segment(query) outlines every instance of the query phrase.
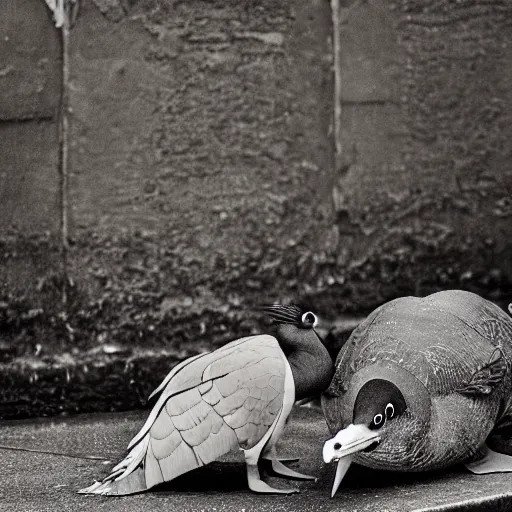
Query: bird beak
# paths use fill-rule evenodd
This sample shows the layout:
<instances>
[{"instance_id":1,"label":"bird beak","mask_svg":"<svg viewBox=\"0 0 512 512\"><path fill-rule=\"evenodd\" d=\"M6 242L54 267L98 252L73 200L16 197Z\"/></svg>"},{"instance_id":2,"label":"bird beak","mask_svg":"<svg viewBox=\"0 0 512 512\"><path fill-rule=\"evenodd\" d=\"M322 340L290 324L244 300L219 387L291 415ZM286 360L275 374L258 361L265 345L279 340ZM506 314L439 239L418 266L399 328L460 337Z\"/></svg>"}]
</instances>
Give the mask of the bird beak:
<instances>
[{"instance_id":1,"label":"bird beak","mask_svg":"<svg viewBox=\"0 0 512 512\"><path fill-rule=\"evenodd\" d=\"M325 442L323 449L323 459L326 464L337 460L337 469L331 493L331 499L336 494L337 490L351 463L355 453L362 451L375 443L379 443L381 439L379 435L364 425L357 425L351 424L342 430L333 438Z\"/></svg>"}]
</instances>

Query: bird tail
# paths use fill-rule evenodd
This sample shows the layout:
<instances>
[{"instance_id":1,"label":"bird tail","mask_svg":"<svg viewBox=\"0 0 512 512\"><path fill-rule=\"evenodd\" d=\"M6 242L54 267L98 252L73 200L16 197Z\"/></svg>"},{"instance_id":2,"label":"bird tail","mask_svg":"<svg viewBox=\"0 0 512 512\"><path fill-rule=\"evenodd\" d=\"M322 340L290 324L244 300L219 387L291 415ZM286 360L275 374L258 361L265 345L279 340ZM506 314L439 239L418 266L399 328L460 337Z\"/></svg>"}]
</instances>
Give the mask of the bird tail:
<instances>
[{"instance_id":1,"label":"bird tail","mask_svg":"<svg viewBox=\"0 0 512 512\"><path fill-rule=\"evenodd\" d=\"M100 482L97 481L89 487L79 490L78 493L85 494L89 494L110 495L114 496L119 495L127 495L142 492L147 489L146 481L143 463L149 444L149 435L146 435L129 453L118 465L113 468L111 473L105 479Z\"/></svg>"}]
</instances>

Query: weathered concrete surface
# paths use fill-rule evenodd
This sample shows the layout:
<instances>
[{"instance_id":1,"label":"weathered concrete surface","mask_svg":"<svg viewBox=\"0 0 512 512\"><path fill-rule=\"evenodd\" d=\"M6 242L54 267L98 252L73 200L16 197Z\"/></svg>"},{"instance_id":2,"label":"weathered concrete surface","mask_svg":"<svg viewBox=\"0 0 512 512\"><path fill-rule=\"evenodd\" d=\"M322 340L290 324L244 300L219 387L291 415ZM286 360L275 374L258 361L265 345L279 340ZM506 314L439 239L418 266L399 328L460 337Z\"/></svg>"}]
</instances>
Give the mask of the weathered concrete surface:
<instances>
[{"instance_id":1,"label":"weathered concrete surface","mask_svg":"<svg viewBox=\"0 0 512 512\"><path fill-rule=\"evenodd\" d=\"M177 363L202 351L211 349L211 340L200 345L189 341L162 348L149 349L135 346L129 347L108 343L83 351L68 348L69 339L62 342L62 352L56 354L39 345L32 354L26 355L26 347L0 343L0 419L16 419L83 412L122 411L141 408L147 404L148 397ZM330 325L323 322L323 327L317 327L317 331L323 338L332 358L336 356L342 344L362 318L347 318ZM35 332L30 335L37 338L44 336L44 332ZM66 331L65 325L61 325L59 330Z\"/></svg>"},{"instance_id":2,"label":"weathered concrete surface","mask_svg":"<svg viewBox=\"0 0 512 512\"><path fill-rule=\"evenodd\" d=\"M29 0L4 0L0 4L0 88L2 92L0 103L0 302L9 296L13 297L17 292L31 296L34 308L40 302L30 288L36 286L38 280L59 269L58 247L55 252L50 248L55 245L59 222L58 126L57 121L60 98L61 64L59 35L52 25L49 13L44 2Z\"/></svg>"},{"instance_id":3,"label":"weathered concrete surface","mask_svg":"<svg viewBox=\"0 0 512 512\"><path fill-rule=\"evenodd\" d=\"M508 3L471 0L460 2L342 2L341 51L343 166L332 171L332 80L331 15L329 2L191 2L84 0L71 40L71 161L70 204L72 252L69 272L76 286L68 313L73 328L83 323L77 308L90 320L81 340L86 343L104 334L133 343L138 324L144 339L183 338L176 326L159 329L164 316L180 317L185 325L201 324L200 313L223 315L225 307L232 313L224 327L233 333L239 330L240 308L267 300L302 298L316 303L328 314L369 309L394 296L462 286L498 299L510 294L510 200L512 175L509 168L511 112L510 97L511 8ZM54 227L57 178L55 134L47 129L35 137L32 130L20 126L12 137L20 147L5 153L17 170L23 155L29 155L24 183L10 174L2 189L5 214L0 216L2 232L21 217L36 231ZM44 32L43 43L25 66L38 76L19 75L17 82L38 84L38 94L22 95L7 107L18 112L52 112L56 105L59 73L46 73L60 58L60 47L47 9L37 0L37 12L25 12L36 0L23 0L19 8L7 10L20 41ZM16 232L2 266L21 277L8 281L7 302L16 294L34 295L34 278L25 279L22 234ZM28 138L42 142L31 150Z\"/></svg>"},{"instance_id":4,"label":"weathered concrete surface","mask_svg":"<svg viewBox=\"0 0 512 512\"><path fill-rule=\"evenodd\" d=\"M140 2L120 21L112 24L91 2L84 2L81 19L74 30L72 53L73 154L71 195L74 248L72 270L78 282L96 300L105 293L118 307L181 316L208 309L222 314L223 308L293 296L315 285L307 275L316 253L330 243L325 234L329 227L325 200L331 177L331 145L328 133L331 101L330 84L329 7L325 2L242 2L232 1L171 3L150 1Z\"/></svg>"},{"instance_id":5,"label":"weathered concrete surface","mask_svg":"<svg viewBox=\"0 0 512 512\"><path fill-rule=\"evenodd\" d=\"M390 474L352 467L335 498L329 499L334 468L323 465L321 454L322 442L328 438L327 429L320 413L310 409L294 411L279 451L286 456L298 456L302 459L294 467L303 472L318 475L318 482L291 482L273 478L272 485L297 486L301 494L288 497L254 495L247 489L242 452L230 454L222 460L183 477L154 491L130 497L114 498L79 495L75 492L103 475L124 455L125 446L142 425L144 417L138 413L84 416L35 422L1 422L1 446L72 455L68 456L0 449L3 470L0 474L0 510L17 512L122 510L126 512L139 510L228 511L327 511L331 510L368 512L428 510L435 506L452 505L445 510L504 510L512 504L509 474L478 476L470 474L462 468L431 474ZM482 501L478 507L460 506L461 502L474 499ZM104 457L105 461L82 458L88 456ZM499 501L491 498L500 494L505 494Z\"/></svg>"},{"instance_id":6,"label":"weathered concrete surface","mask_svg":"<svg viewBox=\"0 0 512 512\"><path fill-rule=\"evenodd\" d=\"M32 0L4 0L0 7L0 31L2 35L0 39L0 86L2 90L2 98L0 102L0 122L16 120L52 119L58 111L60 100L61 71L60 42L58 31L52 28L50 13L45 3Z\"/></svg>"},{"instance_id":7,"label":"weathered concrete surface","mask_svg":"<svg viewBox=\"0 0 512 512\"><path fill-rule=\"evenodd\" d=\"M512 6L509 2L468 0L458 2L417 0L403 2L355 1L342 1L341 43L341 113L343 161L337 173L333 196L341 239L339 264L372 283L374 293L385 297L407 294L423 294L439 288L481 285L490 295L500 287L509 295L512 272L511 243L511 217L512 173L510 168L512 117Z\"/></svg>"},{"instance_id":8,"label":"weathered concrete surface","mask_svg":"<svg viewBox=\"0 0 512 512\"><path fill-rule=\"evenodd\" d=\"M0 4L0 86L2 93L0 104L0 237L5 237L12 228L31 233L41 234L45 231L56 231L59 219L58 201L57 140L58 134L56 121L60 99L61 66L59 37L57 31L53 29L45 4L31 0L8 0ZM2 254L2 260L9 259Z\"/></svg>"},{"instance_id":9,"label":"weathered concrete surface","mask_svg":"<svg viewBox=\"0 0 512 512\"><path fill-rule=\"evenodd\" d=\"M315 255L311 250L324 242L320 225L328 225L322 198L327 194L330 171L330 79L329 6L323 2L303 3L249 2L192 2L182 3L84 0L71 36L70 75L70 178L69 197L70 233L69 284L60 276L58 189L59 183L57 133L53 116L49 125L11 122L0 142L3 160L0 214L0 359L7 364L5 378L21 385L19 394L11 392L6 402L19 401L22 410L38 367L59 386L67 372L49 362L63 353L82 361L108 343L119 344L121 353L130 353L135 345L178 353L183 342L196 352L259 330L255 308L264 302L297 296L301 281L313 282ZM1 3L17 37L15 48L29 48L16 83L27 81L28 93L13 97L10 107L22 117L34 95L31 85L42 83L40 107L28 113L49 116L59 101L61 69L54 70L53 80L38 81L28 73L46 71L61 59L61 46L48 9L41 0L24 0L18 5ZM36 372L9 372L9 365L19 356L35 357ZM61 303L62 288L67 287L67 305ZM38 67L39 54L44 54L44 66Z\"/></svg>"},{"instance_id":10,"label":"weathered concrete surface","mask_svg":"<svg viewBox=\"0 0 512 512\"><path fill-rule=\"evenodd\" d=\"M263 302L291 299L323 287L330 278L318 270L326 258L326 247L331 247L329 218L332 147L329 132L331 105L330 5L324 2L200 2L84 2L71 36L70 77L71 124L69 210L71 224L68 302L64 311L52 290L37 288L37 279L18 279L6 286L3 296L10 339L26 332L17 342L31 352L39 342L45 349L53 343L90 349L106 341L164 347L184 342L213 343L255 332L257 325L252 309ZM20 266L26 256L15 250L25 242L18 232L12 238L12 260ZM38 338L48 325L56 326L54 337ZM29 313L45 305L37 316ZM55 289L63 288L56 278Z\"/></svg>"}]
</instances>

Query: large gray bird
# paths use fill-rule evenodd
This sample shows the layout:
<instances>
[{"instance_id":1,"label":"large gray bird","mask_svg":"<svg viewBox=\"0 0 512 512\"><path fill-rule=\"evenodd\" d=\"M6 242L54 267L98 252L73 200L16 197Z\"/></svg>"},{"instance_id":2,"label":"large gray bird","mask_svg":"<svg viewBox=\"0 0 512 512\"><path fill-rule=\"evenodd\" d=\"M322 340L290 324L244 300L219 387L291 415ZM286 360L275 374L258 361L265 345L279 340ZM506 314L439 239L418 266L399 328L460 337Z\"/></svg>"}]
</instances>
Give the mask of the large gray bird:
<instances>
[{"instance_id":1,"label":"large gray bird","mask_svg":"<svg viewBox=\"0 0 512 512\"><path fill-rule=\"evenodd\" d=\"M325 443L323 451L325 462L337 461L337 469L332 492L333 497L353 459L360 464L377 469L401 471L426 471L466 462L470 470L476 473L512 471L512 319L496 305L472 293L455 290L434 293L424 298L407 297L394 300L380 307L356 328L338 355L334 379L322 398L322 405L329 428L334 437Z\"/></svg>"},{"instance_id":2,"label":"large gray bird","mask_svg":"<svg viewBox=\"0 0 512 512\"><path fill-rule=\"evenodd\" d=\"M260 335L238 339L212 352L193 357L175 367L152 395L159 394L158 400L141 430L129 444L130 452L102 482L98 482L78 492L108 495L123 495L141 492L215 460L230 451L238 448L244 451L249 489L260 493L292 493L298 489L276 489L261 480L258 465L259 459L268 459L274 473L286 477L300 479L313 479L289 469L277 457L275 448L295 401L318 394L328 387L334 372L332 360L315 330L317 319L315 315L296 306L273 305L264 308L277 326L276 336Z\"/></svg>"}]
</instances>

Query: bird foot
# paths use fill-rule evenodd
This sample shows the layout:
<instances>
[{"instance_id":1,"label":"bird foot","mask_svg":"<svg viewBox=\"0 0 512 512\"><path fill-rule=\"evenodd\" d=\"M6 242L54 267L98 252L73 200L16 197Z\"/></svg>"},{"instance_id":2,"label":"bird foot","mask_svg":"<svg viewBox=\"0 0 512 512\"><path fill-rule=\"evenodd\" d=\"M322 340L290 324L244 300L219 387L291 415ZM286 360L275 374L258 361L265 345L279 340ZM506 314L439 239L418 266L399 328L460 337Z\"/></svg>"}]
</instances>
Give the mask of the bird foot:
<instances>
[{"instance_id":1,"label":"bird foot","mask_svg":"<svg viewBox=\"0 0 512 512\"><path fill-rule=\"evenodd\" d=\"M316 481L318 479L315 477L299 473L284 465L281 460L273 459L269 459L269 464L265 463L267 467L266 470L270 470L269 473L282 477L287 478L299 480L312 480Z\"/></svg>"},{"instance_id":2,"label":"bird foot","mask_svg":"<svg viewBox=\"0 0 512 512\"><path fill-rule=\"evenodd\" d=\"M496 452L485 446L484 456L480 459L474 462L465 464L466 468L476 474L484 474L500 472L512 472L512 456Z\"/></svg>"},{"instance_id":3,"label":"bird foot","mask_svg":"<svg viewBox=\"0 0 512 512\"><path fill-rule=\"evenodd\" d=\"M266 483L261 480L258 480L253 482L249 482L249 486L250 490L256 493L265 494L282 494L286 495L298 493L299 489L296 488L284 489L273 488Z\"/></svg>"},{"instance_id":4,"label":"bird foot","mask_svg":"<svg viewBox=\"0 0 512 512\"><path fill-rule=\"evenodd\" d=\"M300 491L296 488L284 489L280 489L274 488L269 485L261 480L259 472L257 465L251 465L247 464L247 474L249 489L255 493L270 494L282 494L287 495L297 493Z\"/></svg>"}]
</instances>

